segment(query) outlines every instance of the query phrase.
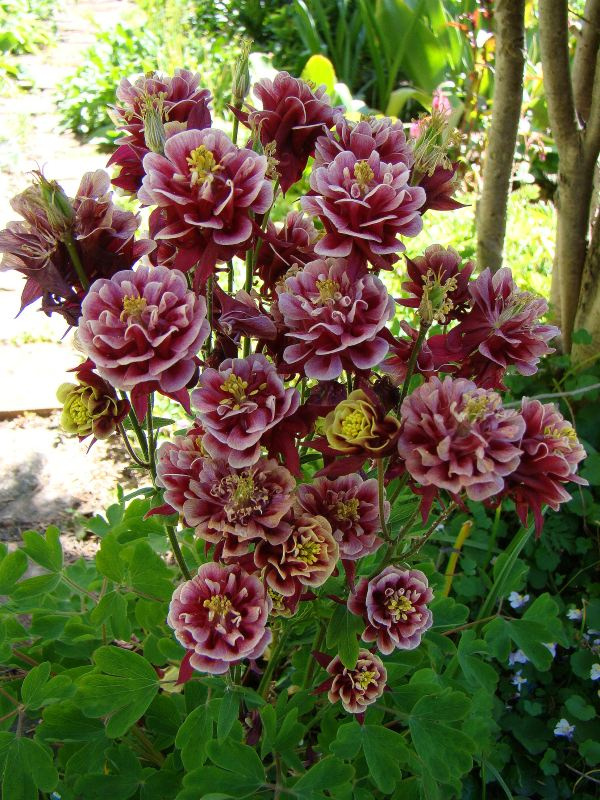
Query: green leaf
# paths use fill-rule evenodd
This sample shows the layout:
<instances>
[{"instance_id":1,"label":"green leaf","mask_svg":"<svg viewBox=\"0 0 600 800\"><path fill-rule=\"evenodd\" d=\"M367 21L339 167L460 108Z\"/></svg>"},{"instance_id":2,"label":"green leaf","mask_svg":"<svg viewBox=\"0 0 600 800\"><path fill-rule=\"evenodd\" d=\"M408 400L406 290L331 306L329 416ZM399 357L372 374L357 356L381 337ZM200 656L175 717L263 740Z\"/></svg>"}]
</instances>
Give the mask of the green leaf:
<instances>
[{"instance_id":1,"label":"green leaf","mask_svg":"<svg viewBox=\"0 0 600 800\"><path fill-rule=\"evenodd\" d=\"M132 588L163 600L170 600L173 593L173 585L170 571L163 560L146 542L141 541L136 544L128 558L129 564L129 581Z\"/></svg>"},{"instance_id":2,"label":"green leaf","mask_svg":"<svg viewBox=\"0 0 600 800\"><path fill-rule=\"evenodd\" d=\"M276 751L284 752L295 747L303 736L305 731L305 726L298 722L298 708L292 708L286 715L282 723L275 739L274 747Z\"/></svg>"},{"instance_id":3,"label":"green leaf","mask_svg":"<svg viewBox=\"0 0 600 800\"><path fill-rule=\"evenodd\" d=\"M588 721L594 718L596 714L593 706L588 704L580 695L572 695L565 701L565 705L569 712L579 720Z\"/></svg>"},{"instance_id":4,"label":"green leaf","mask_svg":"<svg viewBox=\"0 0 600 800\"><path fill-rule=\"evenodd\" d=\"M129 641L131 634L131 625L128 618L128 609L127 602L124 596L116 591L112 591L103 596L97 605L90 614L90 619L94 624L100 625L109 620L114 637L124 641Z\"/></svg>"},{"instance_id":5,"label":"green leaf","mask_svg":"<svg viewBox=\"0 0 600 800\"><path fill-rule=\"evenodd\" d=\"M394 790L397 783L402 777L398 763L407 751L407 746L402 736L398 733L382 726L370 725L365 725L362 730L362 746L371 777L378 789L388 795Z\"/></svg>"},{"instance_id":6,"label":"green leaf","mask_svg":"<svg viewBox=\"0 0 600 800\"><path fill-rule=\"evenodd\" d=\"M345 667L352 669L356 666L360 646L357 636L364 630L364 624L361 618L350 613L345 605L337 604L328 625L326 641L329 648L336 647L340 658Z\"/></svg>"},{"instance_id":7,"label":"green leaf","mask_svg":"<svg viewBox=\"0 0 600 800\"><path fill-rule=\"evenodd\" d=\"M95 561L98 571L104 576L118 583L123 581L125 574L125 566L122 561L121 556L122 547L114 534L108 534L103 540L99 551L97 552Z\"/></svg>"},{"instance_id":8,"label":"green leaf","mask_svg":"<svg viewBox=\"0 0 600 800\"><path fill-rule=\"evenodd\" d=\"M53 791L58 782L58 773L54 766L52 758L48 750L34 740L23 737L18 737L13 740L7 754L2 784L2 794L3 800L38 800L38 790L47 793Z\"/></svg>"},{"instance_id":9,"label":"green leaf","mask_svg":"<svg viewBox=\"0 0 600 800\"><path fill-rule=\"evenodd\" d=\"M37 707L33 704L42 694L41 689L48 680L50 675L51 667L50 662L43 662L31 669L23 681L21 688L21 695L23 703L28 707Z\"/></svg>"},{"instance_id":10,"label":"green leaf","mask_svg":"<svg viewBox=\"0 0 600 800\"><path fill-rule=\"evenodd\" d=\"M460 728L449 723L457 722L466 716L471 706L466 694L448 689L436 695L422 697L415 705L410 715L409 726L414 746L425 767L436 780L446 783L461 776L472 768L472 756L478 746Z\"/></svg>"},{"instance_id":11,"label":"green leaf","mask_svg":"<svg viewBox=\"0 0 600 800\"><path fill-rule=\"evenodd\" d=\"M572 333L572 342L576 344L590 345L593 341L592 335L585 329L582 328L577 330Z\"/></svg>"},{"instance_id":12,"label":"green leaf","mask_svg":"<svg viewBox=\"0 0 600 800\"><path fill-rule=\"evenodd\" d=\"M230 691L226 691L220 702L217 723L217 738L224 739L229 733L239 714L239 708L240 698L237 693Z\"/></svg>"},{"instance_id":13,"label":"green leaf","mask_svg":"<svg viewBox=\"0 0 600 800\"><path fill-rule=\"evenodd\" d=\"M7 595L11 594L18 580L25 572L28 565L28 561L24 552L20 548L4 556L0 564L0 595Z\"/></svg>"},{"instance_id":14,"label":"green leaf","mask_svg":"<svg viewBox=\"0 0 600 800\"><path fill-rule=\"evenodd\" d=\"M248 797L253 797L262 784L256 780L237 774L233 771L227 771L217 767L207 766L189 772L183 779L184 790L177 795L177 800L197 800L207 794L217 794L221 793L228 797L232 797L242 799Z\"/></svg>"},{"instance_id":15,"label":"green leaf","mask_svg":"<svg viewBox=\"0 0 600 800\"><path fill-rule=\"evenodd\" d=\"M581 477L585 478L593 486L600 486L600 453L591 453L586 459L580 472Z\"/></svg>"},{"instance_id":16,"label":"green leaf","mask_svg":"<svg viewBox=\"0 0 600 800\"><path fill-rule=\"evenodd\" d=\"M55 526L48 527L44 536L34 531L26 531L22 534L24 543L23 548L31 560L42 566L52 572L58 572L62 569L63 563L63 554L60 539L60 532Z\"/></svg>"},{"instance_id":17,"label":"green leaf","mask_svg":"<svg viewBox=\"0 0 600 800\"><path fill-rule=\"evenodd\" d=\"M158 690L158 681L156 672L148 661L136 653L116 647L104 646L95 651L94 660L98 670L83 676L80 680L77 700L85 714L92 717L107 716L106 734L111 738L122 736L144 713L152 701Z\"/></svg>"},{"instance_id":18,"label":"green leaf","mask_svg":"<svg viewBox=\"0 0 600 800\"><path fill-rule=\"evenodd\" d=\"M328 756L312 766L294 785L294 792L301 795L310 791L321 790L331 790L351 780L354 775L354 769L334 756Z\"/></svg>"},{"instance_id":19,"label":"green leaf","mask_svg":"<svg viewBox=\"0 0 600 800\"><path fill-rule=\"evenodd\" d=\"M254 749L242 743L230 739L210 740L206 746L206 753L216 766L260 783L264 782L265 778L264 768L258 755Z\"/></svg>"},{"instance_id":20,"label":"green leaf","mask_svg":"<svg viewBox=\"0 0 600 800\"><path fill-rule=\"evenodd\" d=\"M342 725L338 728L336 738L330 745L330 749L333 754L344 760L353 760L362 746L362 727L355 721Z\"/></svg>"},{"instance_id":21,"label":"green leaf","mask_svg":"<svg viewBox=\"0 0 600 800\"><path fill-rule=\"evenodd\" d=\"M187 717L179 729L174 743L181 751L181 759L186 770L190 770L203 764L205 759L206 745L213 737L213 722L204 704L195 708Z\"/></svg>"},{"instance_id":22,"label":"green leaf","mask_svg":"<svg viewBox=\"0 0 600 800\"><path fill-rule=\"evenodd\" d=\"M37 736L44 741L55 742L89 742L105 736L102 722L84 716L81 710L74 702L66 701L49 706L44 709L42 722L37 729Z\"/></svg>"},{"instance_id":23,"label":"green leaf","mask_svg":"<svg viewBox=\"0 0 600 800\"><path fill-rule=\"evenodd\" d=\"M579 748L581 754L585 759L588 764L594 767L600 764L600 742L588 739L581 744Z\"/></svg>"},{"instance_id":24,"label":"green leaf","mask_svg":"<svg viewBox=\"0 0 600 800\"><path fill-rule=\"evenodd\" d=\"M58 586L61 581L61 574L52 573L37 576L21 581L11 593L12 598L16 600L27 599L41 596L49 594Z\"/></svg>"},{"instance_id":25,"label":"green leaf","mask_svg":"<svg viewBox=\"0 0 600 800\"><path fill-rule=\"evenodd\" d=\"M480 686L490 692L494 692L498 679L498 675L495 669L484 661L482 657L488 654L488 648L485 640L477 639L475 631L471 629L463 631L458 645L457 656L459 663L468 684L472 687Z\"/></svg>"}]
</instances>

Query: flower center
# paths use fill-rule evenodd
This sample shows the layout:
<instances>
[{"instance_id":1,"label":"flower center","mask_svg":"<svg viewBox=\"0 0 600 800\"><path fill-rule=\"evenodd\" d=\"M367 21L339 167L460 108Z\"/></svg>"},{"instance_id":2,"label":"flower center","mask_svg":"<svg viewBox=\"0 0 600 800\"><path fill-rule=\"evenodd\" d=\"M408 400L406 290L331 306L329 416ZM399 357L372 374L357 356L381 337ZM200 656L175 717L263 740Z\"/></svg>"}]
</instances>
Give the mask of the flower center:
<instances>
[{"instance_id":1,"label":"flower center","mask_svg":"<svg viewBox=\"0 0 600 800\"><path fill-rule=\"evenodd\" d=\"M231 600L227 597L221 594L212 596L210 599L205 599L203 603L203 607L209 609L209 613L208 618L210 622L213 622L216 616L220 620L226 616L232 609L232 605Z\"/></svg>"},{"instance_id":2,"label":"flower center","mask_svg":"<svg viewBox=\"0 0 600 800\"><path fill-rule=\"evenodd\" d=\"M319 292L320 302L324 304L335 299L337 294L339 293L340 287L338 283L332 279L329 278L316 281L316 287Z\"/></svg>"},{"instance_id":3,"label":"flower center","mask_svg":"<svg viewBox=\"0 0 600 800\"><path fill-rule=\"evenodd\" d=\"M408 612L414 611L414 607L409 598L404 595L394 591L387 600L385 605L396 623L400 620L406 621L408 617Z\"/></svg>"},{"instance_id":4,"label":"flower center","mask_svg":"<svg viewBox=\"0 0 600 800\"><path fill-rule=\"evenodd\" d=\"M555 426L546 426L544 429L544 435L552 438L559 439L566 438L573 444L577 442L577 435L573 427L566 423L562 428Z\"/></svg>"},{"instance_id":5,"label":"flower center","mask_svg":"<svg viewBox=\"0 0 600 800\"><path fill-rule=\"evenodd\" d=\"M321 544L313 539L305 539L299 544L297 544L294 555L299 560L310 566L316 563L321 552Z\"/></svg>"},{"instance_id":6,"label":"flower center","mask_svg":"<svg viewBox=\"0 0 600 800\"><path fill-rule=\"evenodd\" d=\"M487 395L486 394L479 396L467 396L467 400L465 404L463 413L470 422L474 422L481 419L497 405L496 398L492 395Z\"/></svg>"},{"instance_id":7,"label":"flower center","mask_svg":"<svg viewBox=\"0 0 600 800\"><path fill-rule=\"evenodd\" d=\"M423 295L420 310L421 317L425 316L426 320L430 322L434 321L445 322L448 315L454 306L453 301L448 295L457 289L457 279L454 277L449 277L443 284L441 280L441 273L436 275L431 268L422 278L424 286Z\"/></svg>"},{"instance_id":8,"label":"flower center","mask_svg":"<svg viewBox=\"0 0 600 800\"><path fill-rule=\"evenodd\" d=\"M190 168L191 185L203 184L207 181L212 180L213 174L222 169L221 165L217 164L213 153L203 145L200 146L191 151L186 160Z\"/></svg>"},{"instance_id":9,"label":"flower center","mask_svg":"<svg viewBox=\"0 0 600 800\"><path fill-rule=\"evenodd\" d=\"M376 673L373 671L369 671L365 670L358 675L354 679L354 683L360 687L360 689L365 690L372 684L376 684Z\"/></svg>"},{"instance_id":10,"label":"flower center","mask_svg":"<svg viewBox=\"0 0 600 800\"><path fill-rule=\"evenodd\" d=\"M237 505L245 505L253 496L255 488L253 477L248 474L247 475L233 476L235 484L235 487L232 496L232 501Z\"/></svg>"},{"instance_id":11,"label":"flower center","mask_svg":"<svg viewBox=\"0 0 600 800\"><path fill-rule=\"evenodd\" d=\"M143 297L126 295L123 299L122 304L123 309L120 317L121 321L128 321L133 320L137 321L141 320L142 315L147 306L147 300Z\"/></svg>"},{"instance_id":12,"label":"flower center","mask_svg":"<svg viewBox=\"0 0 600 800\"><path fill-rule=\"evenodd\" d=\"M354 176L361 192L365 192L367 190L370 183L374 178L374 172L367 161L358 161L354 167Z\"/></svg>"},{"instance_id":13,"label":"flower center","mask_svg":"<svg viewBox=\"0 0 600 800\"><path fill-rule=\"evenodd\" d=\"M233 373L231 373L220 387L221 390L231 395L231 398L227 398L220 401L220 404L230 405L234 401L233 409L239 409L242 402L246 400L246 395L245 391L249 383Z\"/></svg>"},{"instance_id":14,"label":"flower center","mask_svg":"<svg viewBox=\"0 0 600 800\"><path fill-rule=\"evenodd\" d=\"M341 427L344 437L350 440L358 438L360 434L368 425L368 421L364 413L361 410L357 409L350 413L342 420Z\"/></svg>"},{"instance_id":15,"label":"flower center","mask_svg":"<svg viewBox=\"0 0 600 800\"><path fill-rule=\"evenodd\" d=\"M339 501L335 506L335 514L339 519L346 520L357 521L359 518L358 510L359 506L359 501L357 498L353 498L345 501Z\"/></svg>"},{"instance_id":16,"label":"flower center","mask_svg":"<svg viewBox=\"0 0 600 800\"><path fill-rule=\"evenodd\" d=\"M87 406L82 400L80 395L74 396L69 406L69 415L74 422L78 425L82 425L90 419Z\"/></svg>"}]
</instances>

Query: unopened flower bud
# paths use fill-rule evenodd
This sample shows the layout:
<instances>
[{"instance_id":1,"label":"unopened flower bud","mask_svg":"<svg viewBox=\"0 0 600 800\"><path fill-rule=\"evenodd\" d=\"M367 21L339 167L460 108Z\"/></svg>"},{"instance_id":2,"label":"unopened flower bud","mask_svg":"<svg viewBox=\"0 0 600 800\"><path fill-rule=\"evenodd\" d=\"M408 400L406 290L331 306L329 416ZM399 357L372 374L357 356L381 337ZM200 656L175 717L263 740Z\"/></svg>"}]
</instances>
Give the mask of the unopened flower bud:
<instances>
[{"instance_id":1,"label":"unopened flower bud","mask_svg":"<svg viewBox=\"0 0 600 800\"><path fill-rule=\"evenodd\" d=\"M232 68L233 75L232 88L232 94L234 105L240 106L248 94L250 87L250 76L248 63L252 45L252 39L246 38L242 38L240 46L240 54Z\"/></svg>"},{"instance_id":2,"label":"unopened flower bud","mask_svg":"<svg viewBox=\"0 0 600 800\"><path fill-rule=\"evenodd\" d=\"M157 102L146 102L143 114L144 130L144 137L145 143L149 150L156 153L164 154L164 145L167 137L163 120L164 114L162 98L159 95Z\"/></svg>"},{"instance_id":3,"label":"unopened flower bud","mask_svg":"<svg viewBox=\"0 0 600 800\"><path fill-rule=\"evenodd\" d=\"M69 200L61 186L55 181L48 181L41 171L37 171L33 174L39 190L39 201L46 215L48 222L55 233L60 234L70 228L75 216L74 211Z\"/></svg>"},{"instance_id":4,"label":"unopened flower bud","mask_svg":"<svg viewBox=\"0 0 600 800\"><path fill-rule=\"evenodd\" d=\"M129 401L117 399L115 392L109 384L89 369L83 369L77 372L78 384L62 383L57 390L57 398L64 405L61 417L61 426L68 434L76 434L81 439L91 435L98 439L104 439L111 435L129 411Z\"/></svg>"},{"instance_id":5,"label":"unopened flower bud","mask_svg":"<svg viewBox=\"0 0 600 800\"><path fill-rule=\"evenodd\" d=\"M450 125L449 104L434 103L431 114L422 116L418 121L413 122L410 130L411 136L414 140L414 153L415 161L413 171L413 183L426 175L432 176L437 167L448 169L452 168L452 163L449 152L460 144L460 133Z\"/></svg>"}]
</instances>

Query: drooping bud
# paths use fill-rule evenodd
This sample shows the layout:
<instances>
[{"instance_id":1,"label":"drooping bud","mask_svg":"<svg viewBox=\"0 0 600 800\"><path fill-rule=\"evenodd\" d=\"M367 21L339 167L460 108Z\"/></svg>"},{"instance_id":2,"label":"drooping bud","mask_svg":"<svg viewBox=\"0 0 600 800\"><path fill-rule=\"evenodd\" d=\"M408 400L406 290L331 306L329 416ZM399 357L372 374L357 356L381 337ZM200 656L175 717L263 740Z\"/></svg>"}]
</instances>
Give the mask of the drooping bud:
<instances>
[{"instance_id":1,"label":"drooping bud","mask_svg":"<svg viewBox=\"0 0 600 800\"><path fill-rule=\"evenodd\" d=\"M240 55L233 65L232 70L233 75L232 88L232 99L235 106L240 107L248 94L250 87L250 76L248 62L253 40L249 38L243 38L240 43Z\"/></svg>"},{"instance_id":2,"label":"drooping bud","mask_svg":"<svg viewBox=\"0 0 600 800\"><path fill-rule=\"evenodd\" d=\"M104 439L111 435L129 411L130 406L128 400L119 400L111 386L90 369L81 369L76 373L78 384L64 383L57 389L57 398L63 405L61 420L61 426L68 434L76 434L81 440L91 435L98 439Z\"/></svg>"}]
</instances>

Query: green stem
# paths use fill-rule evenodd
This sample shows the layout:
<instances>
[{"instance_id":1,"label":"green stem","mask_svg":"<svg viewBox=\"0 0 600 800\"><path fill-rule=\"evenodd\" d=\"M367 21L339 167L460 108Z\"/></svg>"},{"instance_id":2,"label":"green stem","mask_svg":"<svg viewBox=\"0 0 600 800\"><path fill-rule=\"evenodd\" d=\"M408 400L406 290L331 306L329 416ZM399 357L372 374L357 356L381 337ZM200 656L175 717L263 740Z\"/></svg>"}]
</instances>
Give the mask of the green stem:
<instances>
[{"instance_id":1,"label":"green stem","mask_svg":"<svg viewBox=\"0 0 600 800\"><path fill-rule=\"evenodd\" d=\"M206 295L207 317L210 328L205 346L207 355L211 353L212 347L213 315L213 298L214 276L210 275L208 278L206 288Z\"/></svg>"},{"instance_id":2,"label":"green stem","mask_svg":"<svg viewBox=\"0 0 600 800\"><path fill-rule=\"evenodd\" d=\"M285 629L281 634L273 651L260 681L257 691L261 696L266 697L273 673L280 660L287 635L287 631Z\"/></svg>"},{"instance_id":3,"label":"green stem","mask_svg":"<svg viewBox=\"0 0 600 800\"><path fill-rule=\"evenodd\" d=\"M378 458L377 463L378 499L380 522L381 530L384 538L386 541L390 541L390 535L385 518L385 498L384 475L384 462L382 458Z\"/></svg>"},{"instance_id":4,"label":"green stem","mask_svg":"<svg viewBox=\"0 0 600 800\"><path fill-rule=\"evenodd\" d=\"M311 648L302 684L302 689L308 689L312 683L315 669L317 664L316 659L311 655L315 651L319 651L325 638L326 628L325 622L323 620L319 626L315 635Z\"/></svg>"},{"instance_id":5,"label":"green stem","mask_svg":"<svg viewBox=\"0 0 600 800\"><path fill-rule=\"evenodd\" d=\"M166 531L172 547L173 553L182 573L186 580L192 580L192 575L186 563L178 541L175 529L172 525L166 525Z\"/></svg>"},{"instance_id":6,"label":"green stem","mask_svg":"<svg viewBox=\"0 0 600 800\"><path fill-rule=\"evenodd\" d=\"M232 295L233 291L234 277L234 273L233 260L229 260L227 263L227 290L230 295Z\"/></svg>"},{"instance_id":7,"label":"green stem","mask_svg":"<svg viewBox=\"0 0 600 800\"><path fill-rule=\"evenodd\" d=\"M408 472L406 472L400 477L398 485L392 494L389 499L390 504L392 507L408 480Z\"/></svg>"},{"instance_id":8,"label":"green stem","mask_svg":"<svg viewBox=\"0 0 600 800\"><path fill-rule=\"evenodd\" d=\"M411 352L407 366L407 371L403 385L400 399L397 408L398 417L399 416L402 403L407 394L410 382L416 365L417 359L430 326L430 323L422 321L421 322L418 336Z\"/></svg>"},{"instance_id":9,"label":"green stem","mask_svg":"<svg viewBox=\"0 0 600 800\"><path fill-rule=\"evenodd\" d=\"M155 455L156 451L156 442L153 425L153 397L152 393L149 397L148 406L148 410L146 415L147 419L148 445L148 458L150 465L150 469L153 481L156 479L156 459Z\"/></svg>"},{"instance_id":10,"label":"green stem","mask_svg":"<svg viewBox=\"0 0 600 800\"><path fill-rule=\"evenodd\" d=\"M82 287L85 290L89 289L90 284L84 269L76 247L75 241L70 233L66 233L63 240L72 264L76 272Z\"/></svg>"},{"instance_id":11,"label":"green stem","mask_svg":"<svg viewBox=\"0 0 600 800\"><path fill-rule=\"evenodd\" d=\"M133 449L123 425L119 422L118 429L120 434L125 444L127 450L132 459L140 466L144 468L149 469L151 465L139 458Z\"/></svg>"},{"instance_id":12,"label":"green stem","mask_svg":"<svg viewBox=\"0 0 600 800\"><path fill-rule=\"evenodd\" d=\"M146 437L141 427L134 410L131 406L129 413L129 419L137 438L145 460L149 461L149 452ZM125 392L120 392L122 399L128 400L127 396Z\"/></svg>"},{"instance_id":13,"label":"green stem","mask_svg":"<svg viewBox=\"0 0 600 800\"><path fill-rule=\"evenodd\" d=\"M438 526L444 523L453 511L457 508L457 504L452 500L443 512L430 526L424 535L420 537L409 551L401 556L405 559L417 553L433 534Z\"/></svg>"}]
</instances>

